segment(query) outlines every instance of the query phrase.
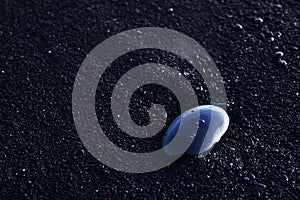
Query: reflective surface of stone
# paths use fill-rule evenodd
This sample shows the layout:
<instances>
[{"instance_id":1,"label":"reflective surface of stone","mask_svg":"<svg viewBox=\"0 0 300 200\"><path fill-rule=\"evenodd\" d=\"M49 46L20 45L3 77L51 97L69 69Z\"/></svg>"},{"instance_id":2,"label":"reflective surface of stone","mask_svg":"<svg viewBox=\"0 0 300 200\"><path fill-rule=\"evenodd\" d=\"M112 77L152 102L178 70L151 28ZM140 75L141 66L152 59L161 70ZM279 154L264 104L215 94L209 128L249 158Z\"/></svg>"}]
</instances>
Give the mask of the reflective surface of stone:
<instances>
[{"instance_id":1,"label":"reflective surface of stone","mask_svg":"<svg viewBox=\"0 0 300 200\"><path fill-rule=\"evenodd\" d=\"M174 137L177 133L183 118L185 122L183 127L184 132L185 130L183 140L193 137L194 139L192 143L186 152L191 155L198 155L199 157L203 157L209 153L212 148L221 138L226 131L229 125L229 118L225 110L219 107L211 105L198 106L200 107L193 108L185 112L176 118L169 127L163 140L163 144L165 152L169 155L176 155L180 153L178 149L173 147L171 148L166 146ZM190 130L195 130L195 126L197 126L197 131L198 132L194 133Z\"/></svg>"}]
</instances>

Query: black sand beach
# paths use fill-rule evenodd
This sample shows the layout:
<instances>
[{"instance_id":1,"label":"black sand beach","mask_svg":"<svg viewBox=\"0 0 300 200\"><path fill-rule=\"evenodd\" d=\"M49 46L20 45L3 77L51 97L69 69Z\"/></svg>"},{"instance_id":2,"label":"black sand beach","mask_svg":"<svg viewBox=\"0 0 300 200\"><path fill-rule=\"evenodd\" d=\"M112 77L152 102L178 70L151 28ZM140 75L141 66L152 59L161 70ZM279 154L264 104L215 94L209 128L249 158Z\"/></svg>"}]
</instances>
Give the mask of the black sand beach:
<instances>
[{"instance_id":1,"label":"black sand beach","mask_svg":"<svg viewBox=\"0 0 300 200\"><path fill-rule=\"evenodd\" d=\"M226 0L194 1L95 1L85 0L39 1L3 0L0 4L0 15L1 19L0 34L1 46L0 50L1 104L0 127L0 199L187 199L299 199L299 183L300 173L299 164L300 94L299 30L300 2L295 0L279 1L232 1ZM212 57L224 79L228 102L227 112L230 118L230 127L220 143L204 160L185 155L170 166L154 172L141 174L130 174L114 170L97 161L82 144L75 128L72 112L72 91L77 72L86 55L97 45L106 39L120 32L139 27L162 27L176 30L193 38L203 46ZM174 55L153 50L130 53L116 62L114 66L121 66L115 73L121 73L124 67L137 65L149 61L161 62L174 66L190 66L184 61L179 59ZM148 151L160 148L163 132L153 139L140 141L119 133L117 128L110 128L107 136L124 149L140 152ZM149 86L144 89L154 92L160 91L161 95L154 96L152 100L158 102L170 97L169 110L168 123L179 114L178 103L172 94L164 88L159 89ZM111 122L104 121L111 115L101 109L107 106L107 101L101 101L101 88L112 83L99 83L99 90L97 94L97 115L109 128ZM134 105L132 115L143 124L147 119L145 112L134 112ZM207 91L198 91L199 101L206 105L209 101ZM202 80L189 77L191 82L198 83ZM137 92L133 100L139 100L142 94Z\"/></svg>"}]
</instances>

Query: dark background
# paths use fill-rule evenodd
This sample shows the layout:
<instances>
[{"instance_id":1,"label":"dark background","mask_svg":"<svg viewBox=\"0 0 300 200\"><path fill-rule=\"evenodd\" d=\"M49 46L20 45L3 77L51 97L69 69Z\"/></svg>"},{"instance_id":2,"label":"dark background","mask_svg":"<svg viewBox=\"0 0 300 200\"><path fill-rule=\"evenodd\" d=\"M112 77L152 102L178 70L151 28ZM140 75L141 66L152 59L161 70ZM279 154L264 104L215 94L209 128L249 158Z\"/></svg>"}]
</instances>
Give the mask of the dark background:
<instances>
[{"instance_id":1,"label":"dark background","mask_svg":"<svg viewBox=\"0 0 300 200\"><path fill-rule=\"evenodd\" d=\"M258 2L219 1L215 0L207 1L110 1L66 0L58 1L1 0L0 5L1 27L0 31L1 103L0 128L0 199L49 199L94 198L115 199L128 197L158 199L208 198L219 199L255 198L272 199L299 199L299 119L299 76L299 19L300 2L290 0ZM78 70L86 55L98 44L114 34L130 29L145 26L163 27L173 29L188 35L204 46L216 63L224 79L228 100L228 111L231 121L230 126L219 147L203 159L185 156L170 166L155 172L143 174L129 174L113 170L103 165L90 155L82 144L75 129L71 108L71 97L73 84ZM274 57L275 51L283 51L285 63ZM173 59L168 56L161 56L167 60ZM173 64L178 62L175 58Z\"/></svg>"}]
</instances>

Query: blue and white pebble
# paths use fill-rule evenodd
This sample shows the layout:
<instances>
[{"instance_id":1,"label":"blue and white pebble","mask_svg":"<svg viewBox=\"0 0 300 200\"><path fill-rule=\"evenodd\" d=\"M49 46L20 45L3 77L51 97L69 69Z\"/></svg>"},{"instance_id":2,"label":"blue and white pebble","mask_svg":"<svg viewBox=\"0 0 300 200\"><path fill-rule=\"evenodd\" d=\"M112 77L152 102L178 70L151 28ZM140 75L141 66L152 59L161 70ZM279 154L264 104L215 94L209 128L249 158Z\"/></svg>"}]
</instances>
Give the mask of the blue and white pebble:
<instances>
[{"instance_id":1,"label":"blue and white pebble","mask_svg":"<svg viewBox=\"0 0 300 200\"><path fill-rule=\"evenodd\" d=\"M229 125L229 118L225 110L219 107L212 105L203 105L191 109L185 112L176 118L172 123L166 132L166 134L163 139L163 147L165 152L169 155L177 155L182 152L179 151L180 147L176 148L177 146L167 145L176 135L180 126L182 120L185 119L184 126L180 129L185 131L182 138L181 136L181 140L187 140L194 136L193 141L189 147L186 152L191 155L198 155L199 157L203 157L207 155L216 143L219 141L226 131ZM197 130L196 134L191 130ZM195 129L195 125L199 127Z\"/></svg>"}]
</instances>

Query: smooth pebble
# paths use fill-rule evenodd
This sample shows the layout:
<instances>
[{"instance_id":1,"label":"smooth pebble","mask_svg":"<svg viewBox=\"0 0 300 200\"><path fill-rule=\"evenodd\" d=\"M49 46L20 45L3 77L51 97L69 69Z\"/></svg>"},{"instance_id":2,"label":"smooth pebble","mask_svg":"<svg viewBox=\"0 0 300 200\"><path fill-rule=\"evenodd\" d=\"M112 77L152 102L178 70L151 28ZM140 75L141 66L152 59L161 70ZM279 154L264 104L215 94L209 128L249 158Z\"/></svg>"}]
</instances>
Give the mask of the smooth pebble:
<instances>
[{"instance_id":1,"label":"smooth pebble","mask_svg":"<svg viewBox=\"0 0 300 200\"><path fill-rule=\"evenodd\" d=\"M163 139L163 143L164 151L169 155L176 155L180 154L179 148L167 146L168 143L174 138L177 133L179 129L182 118L184 117L184 127L180 127L185 131L181 139L187 141L190 137L194 137L192 143L185 153L192 155L198 155L199 157L203 157L209 153L212 148L221 138L226 131L229 125L229 118L225 110L219 107L212 105L204 105L193 108L185 112L176 118L170 126L166 132L166 134ZM192 130L196 130L192 127L196 125L197 133L192 133L191 129Z\"/></svg>"}]
</instances>

